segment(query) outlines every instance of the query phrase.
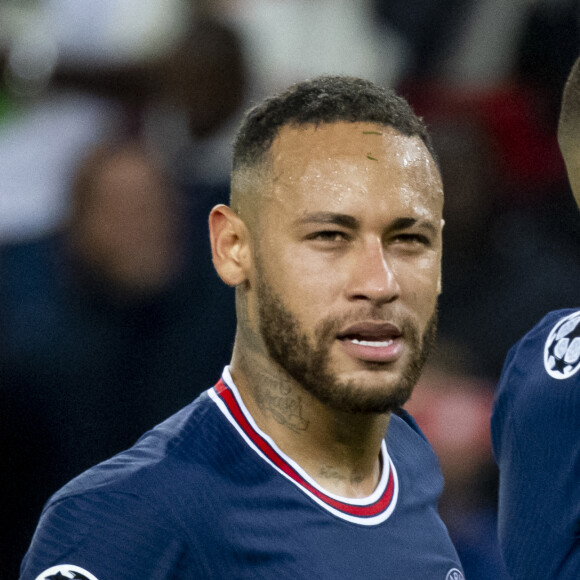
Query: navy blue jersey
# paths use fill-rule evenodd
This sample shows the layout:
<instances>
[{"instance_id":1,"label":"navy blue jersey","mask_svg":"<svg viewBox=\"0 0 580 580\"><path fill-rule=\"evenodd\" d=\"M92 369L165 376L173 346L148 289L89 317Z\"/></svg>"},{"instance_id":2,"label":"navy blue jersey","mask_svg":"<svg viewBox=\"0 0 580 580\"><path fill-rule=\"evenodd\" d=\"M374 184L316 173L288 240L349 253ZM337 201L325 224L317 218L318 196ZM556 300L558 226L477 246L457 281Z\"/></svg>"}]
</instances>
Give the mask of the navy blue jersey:
<instances>
[{"instance_id":1,"label":"navy blue jersey","mask_svg":"<svg viewBox=\"0 0 580 580\"><path fill-rule=\"evenodd\" d=\"M118 580L218 578L255 579L345 578L425 580L463 580L459 559L436 509L443 482L433 450L408 414L393 415L382 448L382 476L375 492L365 499L343 498L325 491L257 427L243 404L226 367L222 380L184 409L142 437L134 447L89 470L63 488L49 500L22 566L21 580L77 579Z\"/></svg>"},{"instance_id":2,"label":"navy blue jersey","mask_svg":"<svg viewBox=\"0 0 580 580\"><path fill-rule=\"evenodd\" d=\"M550 313L509 351L500 380L492 417L492 436L494 452L500 471L499 510L499 533L502 552L508 571L515 580L580 579L580 310L563 310Z\"/></svg>"}]
</instances>

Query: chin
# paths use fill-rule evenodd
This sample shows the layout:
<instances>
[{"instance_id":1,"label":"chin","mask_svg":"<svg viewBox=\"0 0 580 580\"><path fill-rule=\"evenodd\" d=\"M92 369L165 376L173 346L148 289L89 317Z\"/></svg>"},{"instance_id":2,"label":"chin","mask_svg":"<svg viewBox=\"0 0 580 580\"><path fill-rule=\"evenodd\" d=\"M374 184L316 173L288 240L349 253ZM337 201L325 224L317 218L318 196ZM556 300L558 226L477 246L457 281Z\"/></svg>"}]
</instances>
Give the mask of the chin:
<instances>
[{"instance_id":1,"label":"chin","mask_svg":"<svg viewBox=\"0 0 580 580\"><path fill-rule=\"evenodd\" d=\"M356 376L346 380L337 379L329 381L327 376L326 381L302 385L306 390L325 405L337 411L353 414L383 414L391 412L401 407L411 396L415 384L404 380L395 380L386 378L382 381L379 377L371 378Z\"/></svg>"}]
</instances>

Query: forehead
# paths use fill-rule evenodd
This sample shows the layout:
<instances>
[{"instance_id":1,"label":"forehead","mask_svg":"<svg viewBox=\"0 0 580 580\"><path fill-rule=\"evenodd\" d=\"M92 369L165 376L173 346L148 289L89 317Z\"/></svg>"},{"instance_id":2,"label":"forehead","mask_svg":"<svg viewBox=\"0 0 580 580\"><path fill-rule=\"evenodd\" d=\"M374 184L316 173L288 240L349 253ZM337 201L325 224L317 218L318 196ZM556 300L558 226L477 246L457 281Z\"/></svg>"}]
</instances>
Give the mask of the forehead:
<instances>
[{"instance_id":1,"label":"forehead","mask_svg":"<svg viewBox=\"0 0 580 580\"><path fill-rule=\"evenodd\" d=\"M315 126L283 127L272 146L272 186L269 197L283 205L354 204L404 204L419 210L423 206L441 209L443 196L439 172L431 155L420 137L408 137L391 128L370 123L356 123L340 122Z\"/></svg>"}]
</instances>

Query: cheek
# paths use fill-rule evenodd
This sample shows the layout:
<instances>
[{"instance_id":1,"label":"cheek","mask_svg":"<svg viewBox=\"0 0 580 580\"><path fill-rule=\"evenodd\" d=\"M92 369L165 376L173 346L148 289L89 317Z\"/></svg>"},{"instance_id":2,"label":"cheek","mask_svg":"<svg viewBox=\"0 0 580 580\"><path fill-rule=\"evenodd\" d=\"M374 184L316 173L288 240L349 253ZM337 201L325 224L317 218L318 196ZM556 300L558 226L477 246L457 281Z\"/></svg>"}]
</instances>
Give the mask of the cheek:
<instances>
[{"instance_id":1,"label":"cheek","mask_svg":"<svg viewBox=\"0 0 580 580\"><path fill-rule=\"evenodd\" d=\"M329 258L319 253L310 251L301 244L288 244L283 251L276 253L277 258L270 261L267 276L273 288L288 306L293 309L297 316L307 322L321 317L322 309L327 309L336 299L345 280L347 269L343 263L339 264Z\"/></svg>"},{"instance_id":2,"label":"cheek","mask_svg":"<svg viewBox=\"0 0 580 580\"><path fill-rule=\"evenodd\" d=\"M440 259L436 256L429 256L420 260L416 260L409 263L398 263L396 273L397 279L401 288L401 298L418 312L424 312L429 315L431 314L440 292Z\"/></svg>"}]
</instances>

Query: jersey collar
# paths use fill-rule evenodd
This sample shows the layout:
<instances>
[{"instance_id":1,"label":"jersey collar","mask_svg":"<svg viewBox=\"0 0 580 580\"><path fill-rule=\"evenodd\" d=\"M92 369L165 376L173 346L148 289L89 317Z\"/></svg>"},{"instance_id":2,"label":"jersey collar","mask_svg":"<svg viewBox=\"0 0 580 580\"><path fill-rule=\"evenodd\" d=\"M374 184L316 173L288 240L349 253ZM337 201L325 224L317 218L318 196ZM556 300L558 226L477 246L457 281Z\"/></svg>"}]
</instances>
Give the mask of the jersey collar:
<instances>
[{"instance_id":1,"label":"jersey collar","mask_svg":"<svg viewBox=\"0 0 580 580\"><path fill-rule=\"evenodd\" d=\"M382 472L378 486L371 496L360 499L342 497L328 492L315 481L294 461L280 450L273 440L259 428L245 406L233 381L228 367L225 367L221 380L209 392L212 399L249 447L273 468L323 508L341 519L367 526L376 525L385 521L393 512L397 503L399 484L395 467L388 454L385 441L381 444Z\"/></svg>"}]
</instances>

